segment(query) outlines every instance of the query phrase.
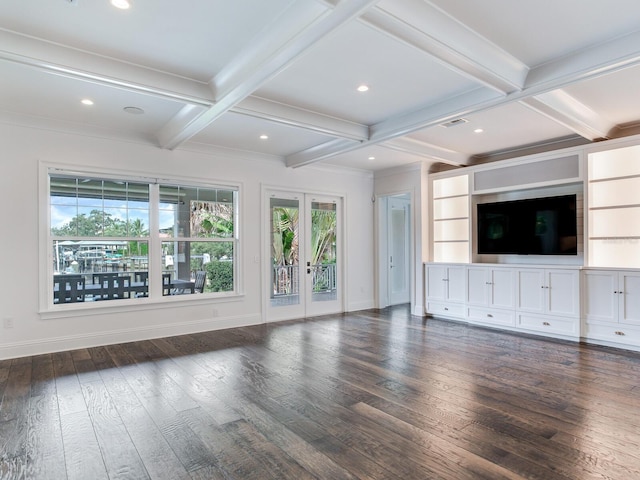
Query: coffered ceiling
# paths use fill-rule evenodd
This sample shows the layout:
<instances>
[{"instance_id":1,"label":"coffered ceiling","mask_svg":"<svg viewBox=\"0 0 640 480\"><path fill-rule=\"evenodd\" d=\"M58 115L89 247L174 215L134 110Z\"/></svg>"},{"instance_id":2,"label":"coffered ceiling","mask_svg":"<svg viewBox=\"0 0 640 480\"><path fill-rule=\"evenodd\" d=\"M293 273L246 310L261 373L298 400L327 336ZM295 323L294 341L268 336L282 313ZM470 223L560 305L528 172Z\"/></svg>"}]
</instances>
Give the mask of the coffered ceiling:
<instances>
[{"instance_id":1,"label":"coffered ceiling","mask_svg":"<svg viewBox=\"0 0 640 480\"><path fill-rule=\"evenodd\" d=\"M419 161L463 165L503 156L623 136L640 131L640 4L635 0L540 0L532 3L509 0L266 0L130 0L130 9L116 9L109 0L26 0L0 3L0 123L15 123L149 143L159 148L212 150L233 157L239 155L278 160L294 169L317 163L376 171Z\"/></svg>"}]
</instances>

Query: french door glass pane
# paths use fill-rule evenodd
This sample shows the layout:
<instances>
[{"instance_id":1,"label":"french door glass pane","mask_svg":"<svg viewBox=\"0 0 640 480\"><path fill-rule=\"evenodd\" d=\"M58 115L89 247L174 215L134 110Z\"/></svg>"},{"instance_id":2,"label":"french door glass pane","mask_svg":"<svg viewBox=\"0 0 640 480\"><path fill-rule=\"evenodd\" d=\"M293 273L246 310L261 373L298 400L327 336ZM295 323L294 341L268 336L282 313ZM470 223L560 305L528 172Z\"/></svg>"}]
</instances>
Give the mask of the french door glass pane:
<instances>
[{"instance_id":1,"label":"french door glass pane","mask_svg":"<svg viewBox=\"0 0 640 480\"><path fill-rule=\"evenodd\" d=\"M271 249L271 286L270 297L272 306L300 304L299 253L299 222L300 206L298 200L292 199L270 198Z\"/></svg>"},{"instance_id":2,"label":"french door glass pane","mask_svg":"<svg viewBox=\"0 0 640 480\"><path fill-rule=\"evenodd\" d=\"M311 205L311 245L312 301L332 301L337 299L337 281L336 268L337 258L336 237L337 219L335 203L314 202Z\"/></svg>"}]
</instances>

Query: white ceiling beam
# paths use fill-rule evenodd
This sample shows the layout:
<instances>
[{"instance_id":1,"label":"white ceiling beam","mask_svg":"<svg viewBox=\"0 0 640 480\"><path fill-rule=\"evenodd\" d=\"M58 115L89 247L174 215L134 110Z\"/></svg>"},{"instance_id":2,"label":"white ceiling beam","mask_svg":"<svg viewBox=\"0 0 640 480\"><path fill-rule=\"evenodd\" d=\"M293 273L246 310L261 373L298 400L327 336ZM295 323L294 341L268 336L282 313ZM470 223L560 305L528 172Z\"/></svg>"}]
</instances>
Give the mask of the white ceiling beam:
<instances>
[{"instance_id":1,"label":"white ceiling beam","mask_svg":"<svg viewBox=\"0 0 640 480\"><path fill-rule=\"evenodd\" d=\"M292 154L285 159L288 167L296 167L308 164L370 145L388 141L398 137L460 117L517 101L521 101L534 97L552 99L543 95L577 82L616 72L622 69L640 65L640 31L593 47L545 64L531 70L527 77L525 89L504 95L497 95L487 89L476 90L433 106L427 107L393 117L370 127L370 139L357 146L349 145L342 151L335 149L333 145L327 145L326 152L320 144L313 149L318 154L317 161L310 155L306 155L301 163L299 154ZM585 135L599 134L606 128L606 122L591 120L571 112L571 108L557 106L555 115L548 105L543 107L543 102L531 100L529 106L536 105L557 120L563 115L568 115L563 119L577 131L582 130Z\"/></svg>"},{"instance_id":2,"label":"white ceiling beam","mask_svg":"<svg viewBox=\"0 0 640 480\"><path fill-rule=\"evenodd\" d=\"M525 64L426 0L387 0L362 15L361 20L404 43L411 45L438 59L445 65L459 73L487 87L504 94L520 90L524 87L529 69Z\"/></svg>"},{"instance_id":3,"label":"white ceiling beam","mask_svg":"<svg viewBox=\"0 0 640 480\"><path fill-rule=\"evenodd\" d=\"M299 167L320 161L334 156L340 154L359 149L362 143L343 139L336 139L293 154L286 158L286 165L289 167Z\"/></svg>"},{"instance_id":4,"label":"white ceiling beam","mask_svg":"<svg viewBox=\"0 0 640 480\"><path fill-rule=\"evenodd\" d=\"M608 137L610 131L616 126L615 123L603 119L600 115L563 90L559 89L553 91L534 96L521 100L520 103L537 112L573 131L579 135L591 141Z\"/></svg>"},{"instance_id":5,"label":"white ceiling beam","mask_svg":"<svg viewBox=\"0 0 640 480\"><path fill-rule=\"evenodd\" d=\"M337 155L359 149L366 145L378 144L392 140L426 127L439 125L443 123L495 104L497 100L503 101L504 96L486 88L475 90L434 105L420 109L388 119L370 127L370 134L368 140L358 143L344 143L339 145L334 142L329 142L316 146L311 149L295 153L286 157L285 161L287 166L294 168L310 164Z\"/></svg>"},{"instance_id":6,"label":"white ceiling beam","mask_svg":"<svg viewBox=\"0 0 640 480\"><path fill-rule=\"evenodd\" d=\"M455 166L463 166L468 164L469 158L465 155L455 151L407 137L401 137L379 144L380 147L386 148L405 153L407 153L421 157L427 160L439 162Z\"/></svg>"},{"instance_id":7,"label":"white ceiling beam","mask_svg":"<svg viewBox=\"0 0 640 480\"><path fill-rule=\"evenodd\" d=\"M369 135L369 130L367 126L333 117L277 102L254 96L249 96L232 108L232 112L248 115L253 117L271 121L312 131L322 134L329 135L340 138L362 141L367 140Z\"/></svg>"},{"instance_id":8,"label":"white ceiling beam","mask_svg":"<svg viewBox=\"0 0 640 480\"><path fill-rule=\"evenodd\" d=\"M0 29L0 59L20 64L49 73L107 86L197 105L210 106L213 102L213 96L207 84L162 72L78 50Z\"/></svg>"},{"instance_id":9,"label":"white ceiling beam","mask_svg":"<svg viewBox=\"0 0 640 480\"><path fill-rule=\"evenodd\" d=\"M559 58L554 61L545 63L531 70L526 80L525 91L548 91L564 87L573 83L612 73L622 69L640 64L640 31L632 33L615 39Z\"/></svg>"},{"instance_id":10,"label":"white ceiling beam","mask_svg":"<svg viewBox=\"0 0 640 480\"><path fill-rule=\"evenodd\" d=\"M236 58L212 80L211 85L217 102L198 118L184 125L183 130L177 133L164 129L157 133L160 144L163 148L173 149L196 134L239 103L265 83L274 77L312 47L326 35L358 16L380 0L342 0L334 9L318 17L317 4L306 1L296 1L273 28L265 28L265 36L255 40L249 50Z\"/></svg>"}]
</instances>

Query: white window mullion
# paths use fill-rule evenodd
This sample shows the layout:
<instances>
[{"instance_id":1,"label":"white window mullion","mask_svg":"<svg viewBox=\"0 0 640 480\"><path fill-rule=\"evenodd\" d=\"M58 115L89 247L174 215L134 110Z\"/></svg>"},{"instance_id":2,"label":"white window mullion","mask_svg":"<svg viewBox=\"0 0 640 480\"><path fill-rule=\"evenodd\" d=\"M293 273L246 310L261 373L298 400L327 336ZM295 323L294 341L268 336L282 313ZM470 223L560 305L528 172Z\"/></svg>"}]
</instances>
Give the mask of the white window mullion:
<instances>
[{"instance_id":1,"label":"white window mullion","mask_svg":"<svg viewBox=\"0 0 640 480\"><path fill-rule=\"evenodd\" d=\"M162 242L159 236L159 212L160 196L158 184L151 184L150 189L149 206L150 210L149 223L149 261L148 265L149 277L149 296L152 298L158 298L162 296L162 286L161 282L162 264Z\"/></svg>"}]
</instances>

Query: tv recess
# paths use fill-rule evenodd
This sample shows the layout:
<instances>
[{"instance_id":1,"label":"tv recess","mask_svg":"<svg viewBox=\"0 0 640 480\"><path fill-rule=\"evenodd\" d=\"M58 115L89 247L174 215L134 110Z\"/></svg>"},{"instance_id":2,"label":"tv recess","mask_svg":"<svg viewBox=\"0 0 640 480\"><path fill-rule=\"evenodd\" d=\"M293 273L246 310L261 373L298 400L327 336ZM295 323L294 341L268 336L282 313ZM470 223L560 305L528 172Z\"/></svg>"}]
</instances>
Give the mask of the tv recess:
<instances>
[{"instance_id":1,"label":"tv recess","mask_svg":"<svg viewBox=\"0 0 640 480\"><path fill-rule=\"evenodd\" d=\"M553 255L577 255L577 235L576 194L568 195L499 202L481 203L477 205L477 254Z\"/></svg>"}]
</instances>

